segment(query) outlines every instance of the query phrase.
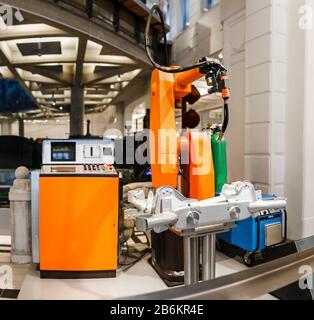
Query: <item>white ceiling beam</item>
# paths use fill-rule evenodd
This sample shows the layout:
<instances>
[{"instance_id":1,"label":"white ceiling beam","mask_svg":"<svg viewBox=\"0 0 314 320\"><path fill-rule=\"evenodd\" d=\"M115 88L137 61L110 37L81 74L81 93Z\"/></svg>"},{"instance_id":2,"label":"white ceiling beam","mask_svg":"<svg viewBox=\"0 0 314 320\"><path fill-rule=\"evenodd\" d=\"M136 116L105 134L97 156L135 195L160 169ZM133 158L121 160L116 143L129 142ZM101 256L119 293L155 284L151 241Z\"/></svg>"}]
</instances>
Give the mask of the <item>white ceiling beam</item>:
<instances>
[{"instance_id":1,"label":"white ceiling beam","mask_svg":"<svg viewBox=\"0 0 314 320\"><path fill-rule=\"evenodd\" d=\"M73 84L72 78L72 74L68 74L63 72L57 72L38 67L33 66L17 65L18 68L25 70L34 74L38 74L47 78L53 79L54 80L62 84L69 85L69 86Z\"/></svg>"},{"instance_id":2,"label":"white ceiling beam","mask_svg":"<svg viewBox=\"0 0 314 320\"><path fill-rule=\"evenodd\" d=\"M36 24L28 24L26 28L25 25L20 25L12 26L4 31L0 33L0 41L19 40L23 39L36 38L62 37L72 37L74 36L64 31L50 26L42 23Z\"/></svg>"},{"instance_id":3,"label":"white ceiling beam","mask_svg":"<svg viewBox=\"0 0 314 320\"><path fill-rule=\"evenodd\" d=\"M126 66L128 67L116 68L112 68L114 69L98 72L93 74L85 75L83 79L83 84L86 85L91 85L100 81L107 80L105 79L110 79L111 77L124 74L134 70L137 69L137 66Z\"/></svg>"}]
</instances>

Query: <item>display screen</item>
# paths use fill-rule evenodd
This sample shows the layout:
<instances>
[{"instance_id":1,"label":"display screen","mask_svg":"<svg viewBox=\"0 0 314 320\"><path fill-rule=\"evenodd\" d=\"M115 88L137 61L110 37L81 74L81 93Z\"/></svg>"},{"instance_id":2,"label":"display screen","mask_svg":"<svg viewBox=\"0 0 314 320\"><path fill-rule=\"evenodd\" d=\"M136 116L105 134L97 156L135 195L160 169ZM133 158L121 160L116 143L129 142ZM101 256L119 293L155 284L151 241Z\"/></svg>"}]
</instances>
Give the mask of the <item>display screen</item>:
<instances>
[{"instance_id":1,"label":"display screen","mask_svg":"<svg viewBox=\"0 0 314 320\"><path fill-rule=\"evenodd\" d=\"M51 145L51 161L56 162L75 162L76 160L76 143L74 142L52 142Z\"/></svg>"}]
</instances>

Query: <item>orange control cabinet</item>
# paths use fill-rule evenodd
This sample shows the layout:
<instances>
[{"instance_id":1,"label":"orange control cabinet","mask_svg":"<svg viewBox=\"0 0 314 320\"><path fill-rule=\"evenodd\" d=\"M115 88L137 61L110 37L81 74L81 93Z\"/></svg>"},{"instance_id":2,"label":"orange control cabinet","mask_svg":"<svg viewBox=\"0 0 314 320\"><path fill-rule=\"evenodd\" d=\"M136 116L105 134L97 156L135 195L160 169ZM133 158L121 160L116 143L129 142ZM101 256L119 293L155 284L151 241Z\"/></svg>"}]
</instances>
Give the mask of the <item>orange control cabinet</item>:
<instances>
[{"instance_id":1,"label":"orange control cabinet","mask_svg":"<svg viewBox=\"0 0 314 320\"><path fill-rule=\"evenodd\" d=\"M41 175L39 185L39 223L40 245L40 269L42 278L69 278L114 277L117 269L118 247L119 177L112 175L97 176L74 175Z\"/></svg>"}]
</instances>

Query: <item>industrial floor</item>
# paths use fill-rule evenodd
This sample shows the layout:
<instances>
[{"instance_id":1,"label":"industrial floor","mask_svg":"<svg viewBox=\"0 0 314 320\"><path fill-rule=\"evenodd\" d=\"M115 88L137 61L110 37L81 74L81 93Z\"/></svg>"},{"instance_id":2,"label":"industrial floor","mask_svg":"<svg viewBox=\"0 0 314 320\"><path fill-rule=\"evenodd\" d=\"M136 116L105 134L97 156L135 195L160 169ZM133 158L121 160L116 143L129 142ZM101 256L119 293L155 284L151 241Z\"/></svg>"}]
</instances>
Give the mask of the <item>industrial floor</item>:
<instances>
[{"instance_id":1,"label":"industrial floor","mask_svg":"<svg viewBox=\"0 0 314 320\"><path fill-rule=\"evenodd\" d=\"M116 299L135 295L167 289L167 287L152 268L148 262L148 256L131 268L124 272L118 272L117 278L111 279L68 280L62 280L40 279L39 274L34 265L18 266L10 264L10 253L7 246L10 245L10 237L6 236L0 236L0 270L4 267L12 271L12 280L8 289L15 290L20 290L16 299L25 300L91 300ZM218 252L216 265L217 273L217 277L219 277L246 269L244 265L219 253ZM257 300L277 300L272 295L264 295ZM4 292L0 287L0 299L8 299L1 296ZM4 272L0 272L0 286L1 284L1 278Z\"/></svg>"}]
</instances>

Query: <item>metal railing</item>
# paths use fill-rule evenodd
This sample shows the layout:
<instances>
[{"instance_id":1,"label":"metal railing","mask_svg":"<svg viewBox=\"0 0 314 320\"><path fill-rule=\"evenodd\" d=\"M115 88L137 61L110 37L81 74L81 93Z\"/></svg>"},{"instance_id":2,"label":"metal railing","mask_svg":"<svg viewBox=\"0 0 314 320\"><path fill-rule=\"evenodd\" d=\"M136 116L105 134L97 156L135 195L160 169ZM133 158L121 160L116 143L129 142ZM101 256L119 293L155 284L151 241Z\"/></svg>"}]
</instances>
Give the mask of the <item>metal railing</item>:
<instances>
[{"instance_id":1,"label":"metal railing","mask_svg":"<svg viewBox=\"0 0 314 320\"><path fill-rule=\"evenodd\" d=\"M176 288L149 294L145 294L126 298L126 300L249 300L257 298L265 294L278 290L299 280L303 274L298 273L302 266L308 266L314 270L314 248L302 252L293 254L256 267L209 281L200 282L200 283L185 287L180 287Z\"/></svg>"},{"instance_id":2,"label":"metal railing","mask_svg":"<svg viewBox=\"0 0 314 320\"><path fill-rule=\"evenodd\" d=\"M86 17L90 19L94 18L101 22L105 27L114 32L118 32L134 40L140 44L144 44L145 20L149 13L149 8L139 0L132 0L132 8L129 8L118 1L110 1L104 0L100 1L94 0L59 0L54 2L58 5L68 10L74 10L78 15ZM155 27L153 28L154 32L158 34L158 30L157 26L159 21L158 17L154 16ZM157 39L161 36L156 35Z\"/></svg>"}]
</instances>

